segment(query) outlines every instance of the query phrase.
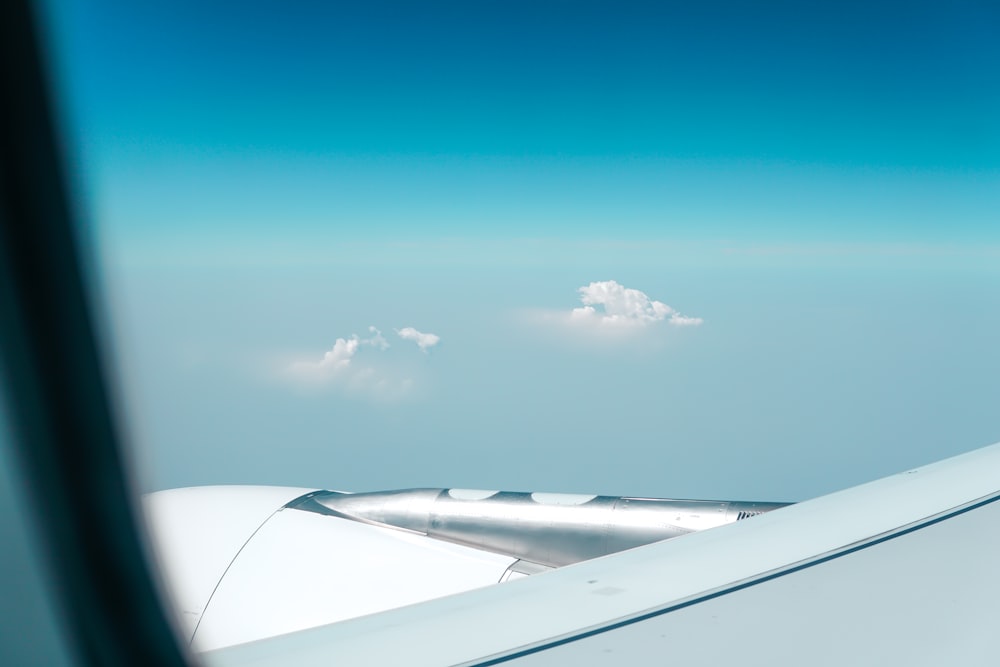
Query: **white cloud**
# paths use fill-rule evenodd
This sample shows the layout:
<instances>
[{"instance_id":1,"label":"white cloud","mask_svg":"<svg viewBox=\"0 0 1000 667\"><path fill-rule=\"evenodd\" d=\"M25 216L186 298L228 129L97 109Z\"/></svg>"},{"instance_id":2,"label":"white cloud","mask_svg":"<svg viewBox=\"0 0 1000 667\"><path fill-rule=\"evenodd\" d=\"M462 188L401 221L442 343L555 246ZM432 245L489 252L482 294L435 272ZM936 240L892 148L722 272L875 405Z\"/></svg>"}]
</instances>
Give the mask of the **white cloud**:
<instances>
[{"instance_id":1,"label":"white cloud","mask_svg":"<svg viewBox=\"0 0 1000 667\"><path fill-rule=\"evenodd\" d=\"M360 343L359 338L355 335L348 339L338 338L331 350L327 351L317 365L318 368L326 368L334 370L334 371L347 368L350 364L352 358L356 353Z\"/></svg>"},{"instance_id":2,"label":"white cloud","mask_svg":"<svg viewBox=\"0 0 1000 667\"><path fill-rule=\"evenodd\" d=\"M613 280L591 283L578 289L583 306L571 310L569 320L572 324L608 327L639 327L665 321L676 326L696 326L703 322L703 318L684 316L665 303L651 299L648 295L637 289L627 288Z\"/></svg>"},{"instance_id":3,"label":"white cloud","mask_svg":"<svg viewBox=\"0 0 1000 667\"><path fill-rule=\"evenodd\" d=\"M370 326L368 331L374 334L371 338L361 339L355 334L348 339L340 338L336 340L332 349L328 350L317 364L311 364L307 362L300 362L296 365L308 367L312 366L321 370L326 369L334 372L348 368L360 346L371 346L383 351L389 347L389 343L375 326Z\"/></svg>"},{"instance_id":4,"label":"white cloud","mask_svg":"<svg viewBox=\"0 0 1000 667\"><path fill-rule=\"evenodd\" d=\"M419 331L412 327L405 327L395 331L403 340L410 340L415 342L421 350L425 352L430 348L436 345L440 342L440 337L432 333L424 333Z\"/></svg>"},{"instance_id":5,"label":"white cloud","mask_svg":"<svg viewBox=\"0 0 1000 667\"><path fill-rule=\"evenodd\" d=\"M369 332L374 333L373 337L362 342L384 350L390 347L390 345L387 340L383 336L380 330L373 326L369 326Z\"/></svg>"},{"instance_id":6,"label":"white cloud","mask_svg":"<svg viewBox=\"0 0 1000 667\"><path fill-rule=\"evenodd\" d=\"M696 326L703 323L703 318L697 317L691 317L685 316L675 313L668 320L669 324L676 326Z\"/></svg>"},{"instance_id":7,"label":"white cloud","mask_svg":"<svg viewBox=\"0 0 1000 667\"><path fill-rule=\"evenodd\" d=\"M371 325L368 329L370 336L363 339L356 334L336 339L332 347L318 359L295 361L286 367L285 376L300 385L307 387L333 387L350 394L364 395L379 399L394 399L410 392L414 380L403 376L404 368L399 368L396 362L402 361L405 368L405 359L394 360L382 355L391 346L378 328ZM421 334L421 336L432 336L435 340L424 344L432 345L437 342L437 337L432 334Z\"/></svg>"}]
</instances>

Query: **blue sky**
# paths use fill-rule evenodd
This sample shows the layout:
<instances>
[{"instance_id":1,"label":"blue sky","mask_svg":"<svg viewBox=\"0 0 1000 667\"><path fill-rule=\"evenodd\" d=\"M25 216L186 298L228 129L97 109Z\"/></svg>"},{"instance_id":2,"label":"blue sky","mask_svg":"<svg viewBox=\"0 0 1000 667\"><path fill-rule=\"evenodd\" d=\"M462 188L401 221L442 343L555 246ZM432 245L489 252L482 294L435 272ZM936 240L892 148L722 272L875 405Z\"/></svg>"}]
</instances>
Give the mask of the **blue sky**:
<instances>
[{"instance_id":1,"label":"blue sky","mask_svg":"<svg viewBox=\"0 0 1000 667\"><path fill-rule=\"evenodd\" d=\"M998 10L989 3L507 3L170 3L162 8L77 0L48 6L70 154L98 266L143 488L246 482L366 489L432 485L795 501L1000 440L995 408L1000 387L1000 357L994 344L1000 323L1000 55ZM630 316L623 330L571 318L585 287L610 280L703 322L681 327L669 316ZM441 339L424 350L396 334L408 326Z\"/></svg>"}]
</instances>

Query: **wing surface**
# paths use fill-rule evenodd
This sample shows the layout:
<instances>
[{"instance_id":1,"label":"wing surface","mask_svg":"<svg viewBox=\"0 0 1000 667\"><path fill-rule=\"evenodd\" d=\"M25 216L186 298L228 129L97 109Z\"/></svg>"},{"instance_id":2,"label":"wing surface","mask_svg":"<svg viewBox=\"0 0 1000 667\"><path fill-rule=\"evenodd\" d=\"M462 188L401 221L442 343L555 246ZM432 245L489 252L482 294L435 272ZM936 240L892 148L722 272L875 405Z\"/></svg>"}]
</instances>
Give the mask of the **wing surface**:
<instances>
[{"instance_id":1,"label":"wing surface","mask_svg":"<svg viewBox=\"0 0 1000 667\"><path fill-rule=\"evenodd\" d=\"M203 654L208 665L387 665L517 665L770 664L995 664L990 644L998 618L1000 531L1000 444L729 525L566 567L513 582Z\"/></svg>"}]
</instances>

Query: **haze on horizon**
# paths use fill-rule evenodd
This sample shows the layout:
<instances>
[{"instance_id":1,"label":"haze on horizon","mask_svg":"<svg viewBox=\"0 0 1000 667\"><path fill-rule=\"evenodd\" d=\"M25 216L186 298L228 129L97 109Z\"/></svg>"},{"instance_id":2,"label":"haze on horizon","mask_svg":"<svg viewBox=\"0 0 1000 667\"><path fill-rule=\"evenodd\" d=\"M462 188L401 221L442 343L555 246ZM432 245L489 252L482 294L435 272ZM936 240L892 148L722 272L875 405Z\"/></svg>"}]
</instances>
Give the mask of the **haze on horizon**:
<instances>
[{"instance_id":1,"label":"haze on horizon","mask_svg":"<svg viewBox=\"0 0 1000 667\"><path fill-rule=\"evenodd\" d=\"M143 490L216 483L282 484L359 490L428 486L798 501L997 441L1000 309L1000 98L993 80L1000 64L997 8L987 2L762 6L734 3L372 3L288 7L277 3L172 3L158 7L107 0L74 0L47 6L71 152L110 325L108 333Z\"/></svg>"}]
</instances>

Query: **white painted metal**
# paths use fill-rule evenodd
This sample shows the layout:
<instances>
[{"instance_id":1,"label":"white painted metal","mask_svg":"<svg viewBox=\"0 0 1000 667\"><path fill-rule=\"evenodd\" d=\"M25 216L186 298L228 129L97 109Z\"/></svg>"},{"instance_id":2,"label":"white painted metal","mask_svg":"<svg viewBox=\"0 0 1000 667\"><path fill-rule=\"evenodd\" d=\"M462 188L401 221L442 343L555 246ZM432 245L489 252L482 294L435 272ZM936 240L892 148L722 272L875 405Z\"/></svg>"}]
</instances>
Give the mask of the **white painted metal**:
<instances>
[{"instance_id":1,"label":"white painted metal","mask_svg":"<svg viewBox=\"0 0 1000 667\"><path fill-rule=\"evenodd\" d=\"M203 655L209 666L325 665L468 665L511 659L533 665L622 664L594 654L607 651L627 659L627 664L667 664L673 654L679 664L699 664L701 644L684 645L683 624L664 626L687 616L675 611L625 626L617 624L688 604L694 612L712 605L732 623L741 621L734 609L753 615L757 629L770 617L796 620L791 633L776 621L769 632L741 633L739 645L725 641L731 626L714 626L713 664L809 664L823 662L833 642L840 642L839 659L850 664L867 663L935 664L948 654L961 655L966 664L986 664L983 653L968 648L985 645L975 636L996 625L1000 582L992 556L996 547L996 503L958 515L954 511L1000 493L1000 444L740 522L483 589ZM873 590L874 603L866 599L866 587L910 555L930 578L938 571L949 572L944 585L928 586L912 572L905 578L919 594L901 595L901 584ZM858 637L840 632L830 619L852 616L851 628L873 623L875 630ZM854 595L836 596L838 577ZM795 643L799 652L774 650L780 643ZM606 630L588 639L574 639L587 630ZM954 548L935 548L937 538L959 545ZM919 632L899 635L909 620ZM682 653L666 651L668 636ZM628 644L638 642L646 649L627 652ZM573 643L582 648L579 654L565 653ZM927 525L916 532L901 533L902 528ZM750 591L759 596L755 605L747 602ZM894 623L884 623L884 614L895 614ZM540 650L516 659L520 651ZM804 586L795 595L796 580Z\"/></svg>"},{"instance_id":2,"label":"white painted metal","mask_svg":"<svg viewBox=\"0 0 1000 667\"><path fill-rule=\"evenodd\" d=\"M143 504L153 550L179 618L180 629L186 639L190 640L213 591L232 560L257 528L286 503L313 490L303 488L247 486L207 486L155 492L144 497Z\"/></svg>"},{"instance_id":3,"label":"white painted metal","mask_svg":"<svg viewBox=\"0 0 1000 667\"><path fill-rule=\"evenodd\" d=\"M452 498L460 500L483 500L494 496L500 492L497 490L486 490L464 489L448 489L447 494Z\"/></svg>"},{"instance_id":4,"label":"white painted metal","mask_svg":"<svg viewBox=\"0 0 1000 667\"><path fill-rule=\"evenodd\" d=\"M535 492L530 494L530 498L537 503L544 505L567 505L571 506L584 504L593 500L598 496L594 495L555 493Z\"/></svg>"},{"instance_id":5,"label":"white painted metal","mask_svg":"<svg viewBox=\"0 0 1000 667\"><path fill-rule=\"evenodd\" d=\"M192 644L196 650L207 650L304 629L497 583L515 559L431 539L410 533L286 508L267 521L241 551L222 579L202 617Z\"/></svg>"},{"instance_id":6,"label":"white painted metal","mask_svg":"<svg viewBox=\"0 0 1000 667\"><path fill-rule=\"evenodd\" d=\"M992 667L999 663L996 645L998 594L997 555L1000 551L1000 501L817 566L621 628L557 646L504 663L513 667L568 665L576 667L614 667L653 664L758 667L781 665L807 665L814 667L874 666L939 667L945 665Z\"/></svg>"},{"instance_id":7,"label":"white painted metal","mask_svg":"<svg viewBox=\"0 0 1000 667\"><path fill-rule=\"evenodd\" d=\"M759 504L689 501L657 501L577 495L434 489L355 494L294 488L246 487L207 487L154 493L144 500L154 541L180 616L183 636L201 650L213 649L312 627L538 573L555 566L687 532L694 525L710 526L737 519L733 507L767 509ZM335 509L373 512L377 518L404 510L405 528L374 525L367 515L331 514L329 504ZM658 511L643 510L651 502ZM672 527L683 519L688 527Z\"/></svg>"}]
</instances>

